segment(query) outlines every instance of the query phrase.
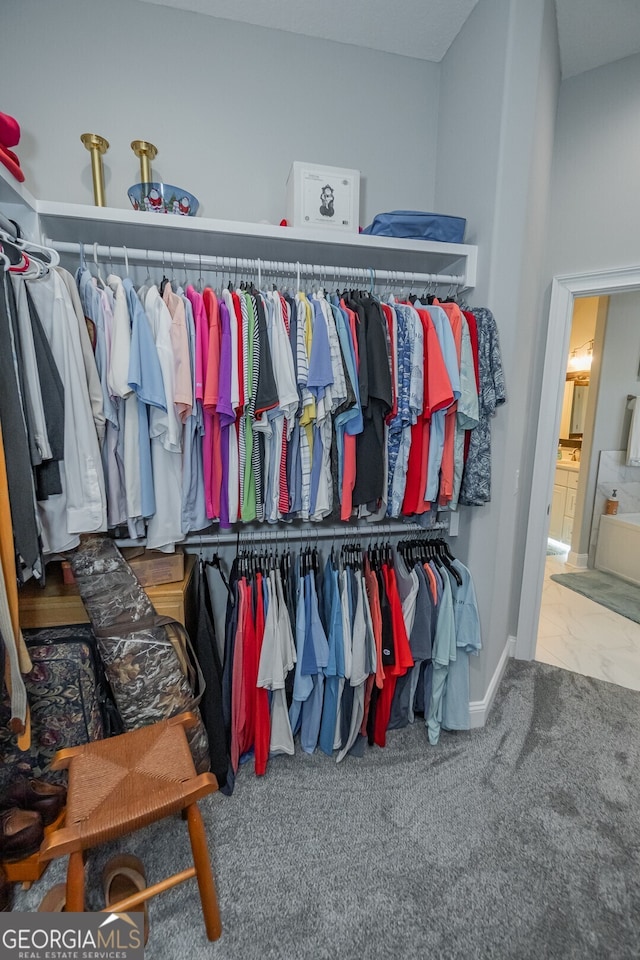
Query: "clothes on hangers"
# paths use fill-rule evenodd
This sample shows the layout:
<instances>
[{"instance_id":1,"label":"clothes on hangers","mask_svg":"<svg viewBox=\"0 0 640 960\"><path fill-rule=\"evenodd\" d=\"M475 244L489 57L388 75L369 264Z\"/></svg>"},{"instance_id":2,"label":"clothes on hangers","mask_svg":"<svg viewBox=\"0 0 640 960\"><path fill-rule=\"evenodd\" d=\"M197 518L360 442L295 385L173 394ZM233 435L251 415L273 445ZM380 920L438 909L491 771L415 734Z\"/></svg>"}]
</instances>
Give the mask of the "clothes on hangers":
<instances>
[{"instance_id":1,"label":"clothes on hangers","mask_svg":"<svg viewBox=\"0 0 640 960\"><path fill-rule=\"evenodd\" d=\"M220 692L229 757L225 792L230 792L241 764L252 761L257 775L265 775L270 757L294 753L296 736L304 753L320 750L340 763L348 756L362 756L367 743L384 748L388 732L424 717L429 743L437 744L441 730L469 730L469 657L481 649L480 625L472 577L467 568L450 554L447 543L422 539L400 542L393 550L388 543L367 548L346 545L322 561L317 550L307 547L291 560L259 548L241 551L234 561L228 586L224 654ZM213 675L217 691L220 669ZM210 634L209 646L217 646Z\"/></svg>"},{"instance_id":2,"label":"clothes on hangers","mask_svg":"<svg viewBox=\"0 0 640 960\"><path fill-rule=\"evenodd\" d=\"M365 518L370 521L406 516L432 527L439 509L456 509L458 503L482 503L489 497L489 419L505 395L495 321L489 311L463 312L456 303L410 297L402 302L351 289L331 295L319 288L295 291L259 290L249 282L237 290L181 289L164 277L162 291L151 282L137 290L128 278L93 276L82 260L74 283L65 271L53 270L36 280L13 274L5 298L5 335L20 348L12 351L15 408L17 461L29 459L34 491L16 488L16 525L27 540L25 577L37 562L39 535L45 554L74 547L80 533L110 529L117 535L146 540L149 548L170 551L188 535L215 524Z\"/></svg>"}]
</instances>

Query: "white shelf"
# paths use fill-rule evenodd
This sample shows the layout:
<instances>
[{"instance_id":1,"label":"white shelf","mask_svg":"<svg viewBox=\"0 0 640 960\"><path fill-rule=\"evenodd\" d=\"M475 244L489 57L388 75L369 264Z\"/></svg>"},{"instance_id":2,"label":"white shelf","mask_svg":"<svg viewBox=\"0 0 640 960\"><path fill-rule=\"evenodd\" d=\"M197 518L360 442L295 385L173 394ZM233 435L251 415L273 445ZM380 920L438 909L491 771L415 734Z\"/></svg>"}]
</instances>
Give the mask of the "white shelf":
<instances>
[{"instance_id":1,"label":"white shelf","mask_svg":"<svg viewBox=\"0 0 640 960\"><path fill-rule=\"evenodd\" d=\"M20 223L25 235L35 240L39 232L37 216L37 201L26 187L15 179L4 166L0 163L0 209L10 219Z\"/></svg>"},{"instance_id":2,"label":"white shelf","mask_svg":"<svg viewBox=\"0 0 640 960\"><path fill-rule=\"evenodd\" d=\"M455 274L465 276L465 286L474 287L476 278L477 246L414 240L400 240L338 231L283 227L266 224L158 214L126 209L38 200L0 169L0 209L10 208L14 219L20 219L15 210L23 209L24 229L32 232L31 213L37 218L40 237L72 243L88 243L203 255L254 258L267 260L349 266L406 272Z\"/></svg>"}]
</instances>

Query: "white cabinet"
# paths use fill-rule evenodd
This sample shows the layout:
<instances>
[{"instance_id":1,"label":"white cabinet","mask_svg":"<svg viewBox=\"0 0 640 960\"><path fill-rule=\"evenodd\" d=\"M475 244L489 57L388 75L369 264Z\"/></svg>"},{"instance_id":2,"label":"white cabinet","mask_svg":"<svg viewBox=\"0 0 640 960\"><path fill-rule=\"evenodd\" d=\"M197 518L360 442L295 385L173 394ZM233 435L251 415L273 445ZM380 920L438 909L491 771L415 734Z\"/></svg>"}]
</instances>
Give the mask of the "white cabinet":
<instances>
[{"instance_id":1,"label":"white cabinet","mask_svg":"<svg viewBox=\"0 0 640 960\"><path fill-rule=\"evenodd\" d=\"M550 514L549 537L570 545L572 537L576 502L578 479L578 470L557 468L555 478Z\"/></svg>"},{"instance_id":2,"label":"white cabinet","mask_svg":"<svg viewBox=\"0 0 640 960\"><path fill-rule=\"evenodd\" d=\"M554 484L550 515L549 536L553 539L562 540L562 530L565 510L566 496L566 486L562 486L556 483Z\"/></svg>"}]
</instances>

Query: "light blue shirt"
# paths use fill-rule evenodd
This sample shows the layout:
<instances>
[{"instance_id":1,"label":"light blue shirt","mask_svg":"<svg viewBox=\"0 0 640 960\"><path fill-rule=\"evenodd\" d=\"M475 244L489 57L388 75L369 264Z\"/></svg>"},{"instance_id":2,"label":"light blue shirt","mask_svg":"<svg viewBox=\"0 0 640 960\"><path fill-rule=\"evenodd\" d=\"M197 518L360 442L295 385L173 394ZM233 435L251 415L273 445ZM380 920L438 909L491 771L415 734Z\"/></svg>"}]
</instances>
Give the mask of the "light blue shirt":
<instances>
[{"instance_id":1,"label":"light blue shirt","mask_svg":"<svg viewBox=\"0 0 640 960\"><path fill-rule=\"evenodd\" d=\"M149 407L153 406L167 411L162 373L152 330L143 307L129 278L125 278L123 282L131 323L131 347L128 377L129 386L136 392L139 401L138 407L140 455L140 474L142 514L147 519L156 513L156 506L151 455L151 443L149 431Z\"/></svg>"},{"instance_id":2,"label":"light blue shirt","mask_svg":"<svg viewBox=\"0 0 640 960\"><path fill-rule=\"evenodd\" d=\"M457 656L455 661L450 662L443 707L442 720L443 728L451 730L468 730L470 726L469 705L469 654L477 655L482 646L481 641L480 622L474 586L469 570L456 559L452 565L462 578L462 585L458 585L454 578L450 577L455 625Z\"/></svg>"},{"instance_id":3,"label":"light blue shirt","mask_svg":"<svg viewBox=\"0 0 640 960\"><path fill-rule=\"evenodd\" d=\"M443 591L438 604L438 617L432 653L433 670L430 702L428 706L426 723L429 741L433 745L438 744L442 720L444 694L451 661L455 660L457 655L455 621L450 576L442 570L441 575Z\"/></svg>"}]
</instances>

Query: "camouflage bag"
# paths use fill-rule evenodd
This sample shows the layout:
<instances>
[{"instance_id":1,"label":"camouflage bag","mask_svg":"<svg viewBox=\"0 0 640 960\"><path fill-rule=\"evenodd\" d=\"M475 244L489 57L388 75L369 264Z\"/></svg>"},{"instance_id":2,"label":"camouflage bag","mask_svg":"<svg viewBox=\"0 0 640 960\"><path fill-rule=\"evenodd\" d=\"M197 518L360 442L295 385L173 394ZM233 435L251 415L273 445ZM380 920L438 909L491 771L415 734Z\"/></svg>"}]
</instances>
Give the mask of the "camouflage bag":
<instances>
[{"instance_id":1,"label":"camouflage bag","mask_svg":"<svg viewBox=\"0 0 640 960\"><path fill-rule=\"evenodd\" d=\"M96 637L111 689L126 730L136 729L186 711L193 711L200 722L186 732L198 773L209 769L208 742L198 707L204 688L204 682L195 657L190 657L190 641L182 623L157 615L149 598L113 541L105 537L84 538L76 552L70 556L73 572Z\"/></svg>"},{"instance_id":2,"label":"camouflage bag","mask_svg":"<svg viewBox=\"0 0 640 960\"><path fill-rule=\"evenodd\" d=\"M23 632L32 663L32 670L24 677L30 711L31 741L28 751L20 751L9 727L11 709L6 690L0 708L0 753L3 765L0 776L3 785L19 775L66 783L67 771L50 772L49 766L58 750L100 739L110 734L105 725L106 714L103 708L107 695L103 681L96 644L90 626L82 624Z\"/></svg>"}]
</instances>

